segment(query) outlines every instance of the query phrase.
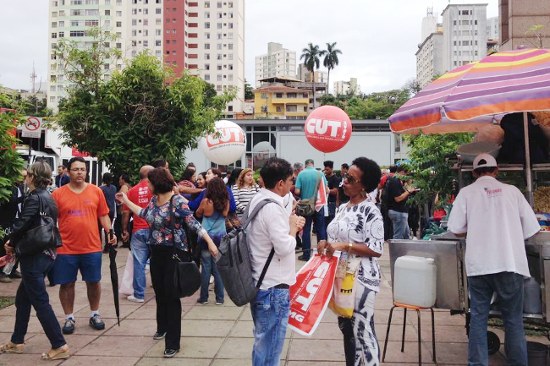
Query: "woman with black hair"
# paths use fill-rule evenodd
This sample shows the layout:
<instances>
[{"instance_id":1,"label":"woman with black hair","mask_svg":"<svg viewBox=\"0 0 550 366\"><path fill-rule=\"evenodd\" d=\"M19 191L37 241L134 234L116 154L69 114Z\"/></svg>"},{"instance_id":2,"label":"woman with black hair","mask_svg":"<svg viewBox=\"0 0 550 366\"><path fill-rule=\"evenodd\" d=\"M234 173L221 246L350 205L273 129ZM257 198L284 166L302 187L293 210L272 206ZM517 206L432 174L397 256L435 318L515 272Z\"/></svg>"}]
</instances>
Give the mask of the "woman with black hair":
<instances>
[{"instance_id":1,"label":"woman with black hair","mask_svg":"<svg viewBox=\"0 0 550 366\"><path fill-rule=\"evenodd\" d=\"M175 182L171 174L167 169L161 167L150 170L148 174L149 188L154 195L146 208L142 208L129 200L125 193L117 193L117 199L129 207L133 213L145 219L149 225L150 237L148 244L151 250L150 271L157 304L156 316L157 322L157 330L153 339L165 339L164 358L173 358L180 348L181 328L181 314L182 310L180 298L172 292L174 273L176 264L173 255L188 249L188 240L184 226L198 234L199 238L203 239L212 256L217 256L218 252L217 247L202 226L194 217L182 196L174 193L173 189Z\"/></svg>"},{"instance_id":2,"label":"woman with black hair","mask_svg":"<svg viewBox=\"0 0 550 366\"><path fill-rule=\"evenodd\" d=\"M347 273L355 273L355 304L353 314L351 318L338 317L338 325L344 336L344 347L347 366L356 365L379 365L380 361L379 347L374 328L374 314L375 298L380 286L380 268L377 258L381 256L383 250L384 236L384 228L382 216L378 208L369 195L377 186L381 177L381 172L377 163L364 157L360 157L354 160L348 172L343 178L344 193L350 198L349 202L342 204L337 210L334 218L327 228L328 241L322 240L318 243L318 253L332 256L335 251L341 251L338 267L343 269L342 273L338 272L336 281L340 280Z\"/></svg>"},{"instance_id":3,"label":"woman with black hair","mask_svg":"<svg viewBox=\"0 0 550 366\"><path fill-rule=\"evenodd\" d=\"M199 207L195 213L198 218L202 218L202 225L217 246L219 246L221 239L226 233L225 219L229 211L229 195L222 179L218 177L214 177L208 182L205 196L202 200ZM201 304L208 304L208 291L210 276L214 277L216 304L220 305L224 303L224 286L220 275L215 264L214 259L209 252L203 242L199 238L199 243L201 247L201 285L200 296L197 302Z\"/></svg>"}]
</instances>

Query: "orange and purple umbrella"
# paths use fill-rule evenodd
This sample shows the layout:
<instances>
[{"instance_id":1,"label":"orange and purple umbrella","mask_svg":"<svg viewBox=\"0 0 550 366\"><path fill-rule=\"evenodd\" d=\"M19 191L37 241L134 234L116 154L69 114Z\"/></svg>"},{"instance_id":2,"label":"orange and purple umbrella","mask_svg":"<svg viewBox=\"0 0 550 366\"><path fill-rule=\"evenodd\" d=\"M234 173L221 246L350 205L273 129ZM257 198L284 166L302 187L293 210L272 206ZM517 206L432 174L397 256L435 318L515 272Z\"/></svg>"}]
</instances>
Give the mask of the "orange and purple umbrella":
<instances>
[{"instance_id":1,"label":"orange and purple umbrella","mask_svg":"<svg viewBox=\"0 0 550 366\"><path fill-rule=\"evenodd\" d=\"M518 112L550 111L550 50L542 49L524 49L495 53L485 57L477 62L461 66L445 74L430 84L399 108L389 119L391 130L396 133L414 134L419 132L432 133L476 132L481 124L497 123L504 114Z\"/></svg>"}]
</instances>

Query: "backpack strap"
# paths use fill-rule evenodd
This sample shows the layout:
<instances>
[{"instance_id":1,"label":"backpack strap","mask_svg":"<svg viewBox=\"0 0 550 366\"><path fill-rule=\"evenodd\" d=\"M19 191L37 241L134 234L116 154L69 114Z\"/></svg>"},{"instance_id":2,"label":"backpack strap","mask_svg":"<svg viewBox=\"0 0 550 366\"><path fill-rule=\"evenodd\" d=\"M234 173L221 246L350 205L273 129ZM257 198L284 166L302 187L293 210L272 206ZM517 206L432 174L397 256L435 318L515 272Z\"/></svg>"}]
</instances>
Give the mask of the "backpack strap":
<instances>
[{"instance_id":1,"label":"backpack strap","mask_svg":"<svg viewBox=\"0 0 550 366\"><path fill-rule=\"evenodd\" d=\"M243 226L243 230L245 229L263 207L270 202L278 204L274 199L267 198L260 201L255 207L249 215L250 205L247 206L245 213L246 221ZM256 285L256 288L259 289L267 272L269 266L274 256L275 252L274 248L272 248Z\"/></svg>"}]
</instances>

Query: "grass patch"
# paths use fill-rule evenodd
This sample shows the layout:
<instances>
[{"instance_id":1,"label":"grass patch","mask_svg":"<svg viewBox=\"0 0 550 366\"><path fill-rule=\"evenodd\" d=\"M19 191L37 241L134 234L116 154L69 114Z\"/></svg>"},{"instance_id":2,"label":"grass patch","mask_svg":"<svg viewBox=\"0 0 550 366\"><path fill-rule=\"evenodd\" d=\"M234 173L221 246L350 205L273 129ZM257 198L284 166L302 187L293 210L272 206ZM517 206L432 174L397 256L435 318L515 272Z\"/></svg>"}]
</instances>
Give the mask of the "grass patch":
<instances>
[{"instance_id":1,"label":"grass patch","mask_svg":"<svg viewBox=\"0 0 550 366\"><path fill-rule=\"evenodd\" d=\"M15 303L15 297L6 297L0 296L0 309L7 307Z\"/></svg>"}]
</instances>

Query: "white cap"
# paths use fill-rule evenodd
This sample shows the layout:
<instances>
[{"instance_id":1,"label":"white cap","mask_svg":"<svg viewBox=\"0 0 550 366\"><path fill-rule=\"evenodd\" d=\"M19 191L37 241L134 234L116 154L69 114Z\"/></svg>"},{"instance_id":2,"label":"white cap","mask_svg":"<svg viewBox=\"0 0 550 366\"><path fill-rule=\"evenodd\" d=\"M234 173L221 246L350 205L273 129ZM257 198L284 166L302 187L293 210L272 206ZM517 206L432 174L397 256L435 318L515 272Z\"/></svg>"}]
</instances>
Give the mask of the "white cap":
<instances>
[{"instance_id":1,"label":"white cap","mask_svg":"<svg viewBox=\"0 0 550 366\"><path fill-rule=\"evenodd\" d=\"M491 155L487 153L482 153L478 155L477 155L473 163L473 169L475 170L479 168L492 167L496 167L498 166L495 158Z\"/></svg>"}]
</instances>

